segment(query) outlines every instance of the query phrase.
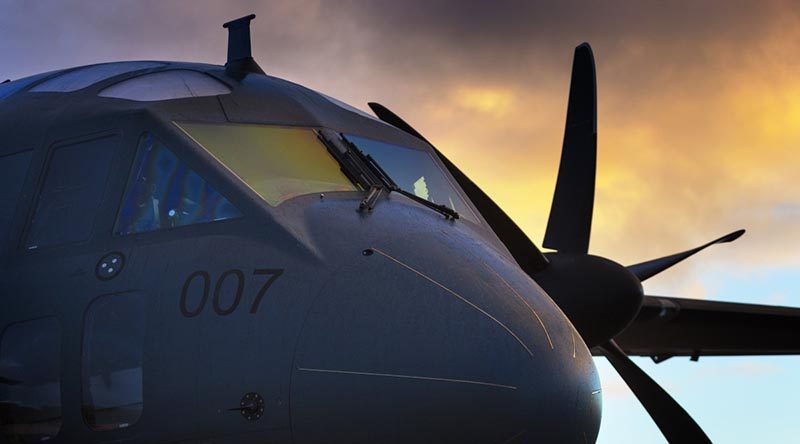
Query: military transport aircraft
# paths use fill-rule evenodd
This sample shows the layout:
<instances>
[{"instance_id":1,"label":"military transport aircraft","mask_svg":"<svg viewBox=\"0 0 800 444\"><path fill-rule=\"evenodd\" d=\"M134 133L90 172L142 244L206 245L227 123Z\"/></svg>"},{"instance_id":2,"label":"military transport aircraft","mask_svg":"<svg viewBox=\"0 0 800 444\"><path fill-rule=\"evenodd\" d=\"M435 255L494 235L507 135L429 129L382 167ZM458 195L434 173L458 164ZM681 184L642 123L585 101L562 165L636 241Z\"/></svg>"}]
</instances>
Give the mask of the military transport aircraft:
<instances>
[{"instance_id":1,"label":"military transport aircraft","mask_svg":"<svg viewBox=\"0 0 800 444\"><path fill-rule=\"evenodd\" d=\"M0 84L0 435L5 442L114 443L162 442L311 443L473 442L477 443L594 442L601 422L601 387L591 354L607 356L670 442L708 442L707 436L677 403L626 356L649 356L658 361L676 356L800 353L800 309L645 296L640 282L713 244L733 241L743 230L688 251L626 267L588 253L595 178L596 138L596 88L593 56L587 43L575 49L565 136L555 195L543 246L556 251L543 254L486 194L410 125L381 104L369 104L378 119L323 94L265 74L251 56L250 15L227 23L229 42L226 66L150 61L108 63L51 72Z\"/></svg>"}]
</instances>

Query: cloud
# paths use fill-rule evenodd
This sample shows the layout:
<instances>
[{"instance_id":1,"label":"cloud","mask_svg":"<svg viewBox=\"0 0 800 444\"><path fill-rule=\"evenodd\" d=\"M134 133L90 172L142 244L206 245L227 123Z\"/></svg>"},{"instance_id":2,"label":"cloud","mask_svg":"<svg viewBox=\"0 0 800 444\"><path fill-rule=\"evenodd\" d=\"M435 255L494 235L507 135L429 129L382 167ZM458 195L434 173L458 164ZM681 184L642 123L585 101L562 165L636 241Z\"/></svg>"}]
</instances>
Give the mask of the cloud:
<instances>
[{"instance_id":1,"label":"cloud","mask_svg":"<svg viewBox=\"0 0 800 444\"><path fill-rule=\"evenodd\" d=\"M456 88L453 92L453 98L456 103L467 111L476 111L495 118L502 118L508 113L513 105L514 95L512 91L500 88L493 88L480 85L481 86L463 87Z\"/></svg>"},{"instance_id":2,"label":"cloud","mask_svg":"<svg viewBox=\"0 0 800 444\"><path fill-rule=\"evenodd\" d=\"M258 16L253 25L253 55L268 72L318 89L363 109L366 101L379 101L391 107L421 131L489 193L537 243L542 240L557 172L566 105L572 48L584 40L592 43L598 64L599 150L592 251L627 264L694 247L739 227L749 228L748 234L734 244L718 246L669 273L676 278L692 281L697 264L712 262L742 269L755 264L800 265L800 227L791 210L800 204L800 188L794 185L800 166L800 59L790 56L800 44L799 5L785 1L632 2L612 1L599 3L526 1L465 2L455 1L202 1L76 2L0 2L0 76L12 78L60 67L122 59L174 59L224 63L226 36L220 23L254 11Z\"/></svg>"}]
</instances>

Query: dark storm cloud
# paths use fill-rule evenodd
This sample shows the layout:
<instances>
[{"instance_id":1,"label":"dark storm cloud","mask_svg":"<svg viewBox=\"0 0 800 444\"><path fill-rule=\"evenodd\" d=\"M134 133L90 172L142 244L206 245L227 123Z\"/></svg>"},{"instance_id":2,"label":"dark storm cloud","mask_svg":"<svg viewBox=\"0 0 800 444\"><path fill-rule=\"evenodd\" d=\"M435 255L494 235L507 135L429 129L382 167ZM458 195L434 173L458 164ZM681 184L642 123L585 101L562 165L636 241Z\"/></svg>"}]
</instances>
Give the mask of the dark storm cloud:
<instances>
[{"instance_id":1,"label":"dark storm cloud","mask_svg":"<svg viewBox=\"0 0 800 444\"><path fill-rule=\"evenodd\" d=\"M90 2L66 1L4 1L0 18L0 72L12 78L29 72L30 68L44 69L112 59L137 58L175 58L222 62L225 42L220 23L254 10L259 16L254 28L255 50L267 63L274 61L279 70L317 66L327 70L331 63L358 64L368 60L382 72L419 78L426 74L449 75L459 72L477 72L479 76L519 79L530 69L545 71L554 60L569 60L571 47L587 39L607 57L632 51L637 45L688 52L687 57L693 57L691 47L711 39L746 40L766 30L777 5L758 2L634 2L608 1L591 3L570 1L280 1L276 2L230 1L166 1Z\"/></svg>"},{"instance_id":2,"label":"dark storm cloud","mask_svg":"<svg viewBox=\"0 0 800 444\"><path fill-rule=\"evenodd\" d=\"M413 39L433 41L437 46L464 45L502 51L506 48L514 50L536 47L548 47L563 41L578 38L573 43L579 43L585 36L611 43L629 39L696 41L713 35L742 40L765 24L760 17L766 18L773 8L768 4L752 2L722 1L687 2L621 1L583 2L569 1L518 1L503 0L478 2L450 1L392 1L348 2L348 8L335 8L340 12L356 17L367 26L381 31L386 40L402 42L405 34ZM745 23L749 30L743 32Z\"/></svg>"},{"instance_id":3,"label":"dark storm cloud","mask_svg":"<svg viewBox=\"0 0 800 444\"><path fill-rule=\"evenodd\" d=\"M638 48L649 48L648 55L656 65L661 57L681 53L684 60L703 57L702 48L711 41L750 42L754 36L768 32L776 13L786 14L785 8L776 3L721 1L686 2L620 1L586 2L564 1L503 1L480 2L450 1L388 1L325 3L323 16L355 20L366 39L371 60L380 60L382 65L412 76L423 66L445 76L461 71L484 76L523 80L529 71L547 70L554 61L569 61L572 47L583 41L589 41L607 59L627 57Z\"/></svg>"},{"instance_id":4,"label":"dark storm cloud","mask_svg":"<svg viewBox=\"0 0 800 444\"><path fill-rule=\"evenodd\" d=\"M546 220L560 148L573 47L583 41L592 43L597 61L600 146L594 247L640 259L644 248L656 255L728 228L727 218L742 226L740 214L751 214L759 198L770 215L775 205L797 201L797 188L779 185L797 176L800 136L800 61L793 56L800 45L800 21L797 2L769 1L489 1L395 0L365 1L289 0L267 1L224 0L60 1L0 0L0 81L49 70L106 61L153 59L224 63L227 39L221 23L254 12L259 16L253 25L253 55L267 72L325 92L362 108L371 99L390 105L436 143L506 209L534 239L540 239ZM784 234L760 239L761 245L779 245L800 237L796 224L763 231ZM702 231L695 240L685 226ZM647 244L629 242L632 233ZM754 220L748 228L773 221Z\"/></svg>"}]
</instances>

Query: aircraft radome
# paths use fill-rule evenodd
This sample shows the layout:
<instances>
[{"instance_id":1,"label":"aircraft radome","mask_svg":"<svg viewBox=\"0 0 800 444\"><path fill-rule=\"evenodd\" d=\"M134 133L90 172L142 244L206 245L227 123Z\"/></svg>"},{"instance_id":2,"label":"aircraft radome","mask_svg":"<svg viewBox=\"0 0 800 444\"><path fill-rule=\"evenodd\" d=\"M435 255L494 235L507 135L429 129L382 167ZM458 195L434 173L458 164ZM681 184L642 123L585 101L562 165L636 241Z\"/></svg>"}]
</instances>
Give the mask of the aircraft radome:
<instances>
[{"instance_id":1,"label":"aircraft radome","mask_svg":"<svg viewBox=\"0 0 800 444\"><path fill-rule=\"evenodd\" d=\"M377 118L302 86L266 75L250 54L250 15L227 23L229 42L226 66L158 61L116 62L55 71L0 84L0 432L5 442L100 443L400 443L457 442L461 443L594 442L600 429L602 392L592 355L606 355L670 442L708 442L700 426L627 356L649 356L658 361L677 356L797 354L800 309L644 296L641 282L712 245L735 240L745 232L738 230L694 249L626 267L588 252L594 197L597 136L595 62L588 43L575 48L565 133L557 184L543 245L554 252L543 253L485 193L409 124L380 103L369 103Z\"/></svg>"}]
</instances>

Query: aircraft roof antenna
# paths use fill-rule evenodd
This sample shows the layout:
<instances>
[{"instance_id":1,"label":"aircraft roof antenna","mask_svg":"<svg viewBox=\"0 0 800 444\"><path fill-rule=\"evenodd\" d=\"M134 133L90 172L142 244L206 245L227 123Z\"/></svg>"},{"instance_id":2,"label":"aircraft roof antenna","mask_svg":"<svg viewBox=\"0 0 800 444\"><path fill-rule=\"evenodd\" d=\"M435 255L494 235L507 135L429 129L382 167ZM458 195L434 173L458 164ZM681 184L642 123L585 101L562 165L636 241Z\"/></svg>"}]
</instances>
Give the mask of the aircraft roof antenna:
<instances>
[{"instance_id":1,"label":"aircraft roof antenna","mask_svg":"<svg viewBox=\"0 0 800 444\"><path fill-rule=\"evenodd\" d=\"M227 60L225 66L227 75L237 78L242 78L248 73L264 74L264 72L252 57L251 50L250 23L256 16L254 13L223 24L223 28L227 28L229 32L228 37L228 45Z\"/></svg>"}]
</instances>

